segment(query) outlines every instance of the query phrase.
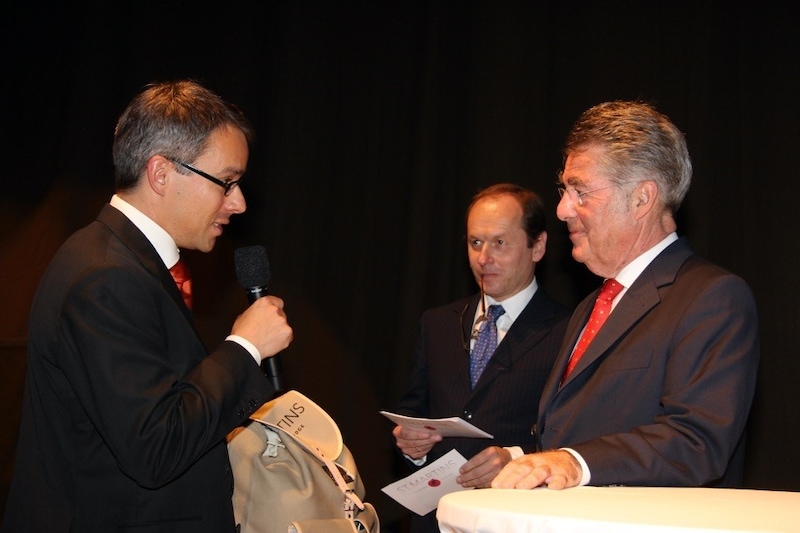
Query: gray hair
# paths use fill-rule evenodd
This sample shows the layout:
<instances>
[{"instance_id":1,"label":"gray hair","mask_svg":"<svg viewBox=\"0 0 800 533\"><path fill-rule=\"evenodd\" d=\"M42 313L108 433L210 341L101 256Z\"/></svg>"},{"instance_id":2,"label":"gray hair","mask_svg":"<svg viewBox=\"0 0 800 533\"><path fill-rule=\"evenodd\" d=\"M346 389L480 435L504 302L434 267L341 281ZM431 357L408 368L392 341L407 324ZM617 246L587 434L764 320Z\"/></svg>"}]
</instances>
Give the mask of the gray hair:
<instances>
[{"instance_id":1,"label":"gray hair","mask_svg":"<svg viewBox=\"0 0 800 533\"><path fill-rule=\"evenodd\" d=\"M563 151L564 162L569 155L598 145L606 151L603 165L610 181L623 186L630 185L646 180L655 180L666 208L674 214L679 208L691 184L692 165L684 135L666 116L656 111L654 107L646 103L629 101L611 101L594 106L583 113L574 125L567 137Z\"/></svg>"},{"instance_id":2,"label":"gray hair","mask_svg":"<svg viewBox=\"0 0 800 533\"><path fill-rule=\"evenodd\" d=\"M191 79L149 85L134 98L120 117L116 125L112 152L115 169L115 187L118 192L136 187L148 160L156 154L175 161L192 162L206 150L209 136L219 128L230 127L240 130L246 137L248 145L252 145L254 135L252 127L240 110L211 91Z\"/></svg>"}]
</instances>

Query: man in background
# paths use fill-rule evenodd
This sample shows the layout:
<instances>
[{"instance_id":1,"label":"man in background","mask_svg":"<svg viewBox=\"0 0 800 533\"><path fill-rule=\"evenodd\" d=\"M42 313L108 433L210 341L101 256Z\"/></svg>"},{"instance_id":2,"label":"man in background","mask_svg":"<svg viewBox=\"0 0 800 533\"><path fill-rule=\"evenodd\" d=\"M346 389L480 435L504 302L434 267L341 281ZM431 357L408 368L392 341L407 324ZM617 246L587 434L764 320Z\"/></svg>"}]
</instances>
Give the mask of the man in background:
<instances>
[{"instance_id":1,"label":"man in background","mask_svg":"<svg viewBox=\"0 0 800 533\"><path fill-rule=\"evenodd\" d=\"M411 382L395 410L404 415L429 418L460 417L492 435L493 439L442 437L397 425L393 431L397 446L412 467L422 466L455 449L468 459L457 480L463 487L486 487L505 464L533 448L535 441L531 434L543 385L550 371L564 334L569 312L541 289L535 275L536 265L545 255L547 236L545 229L546 211L539 197L533 192L512 184L490 186L475 196L467 212L466 223L467 251L471 270L481 291L473 296L423 313ZM439 531L434 511L423 517L412 516L412 532ZM483 338L493 328L491 341Z\"/></svg>"},{"instance_id":2,"label":"man in background","mask_svg":"<svg viewBox=\"0 0 800 533\"><path fill-rule=\"evenodd\" d=\"M605 281L602 289L588 296L576 309L568 327L565 343L543 392L536 429L539 451L508 463L491 484L497 488L532 488L543 485L556 489L580 485L709 486L737 487L742 485L745 427L754 394L760 349L756 306L751 290L742 279L694 254L686 240L677 236L675 215L691 183L692 167L684 136L667 117L645 103L615 101L594 106L581 116L566 139L557 215L566 222L573 245L573 257Z\"/></svg>"},{"instance_id":3,"label":"man in background","mask_svg":"<svg viewBox=\"0 0 800 533\"><path fill-rule=\"evenodd\" d=\"M235 320L229 338L209 352L195 330L191 312L191 281L179 273L181 248L210 252L232 216L244 212L246 204L239 182L247 167L252 131L247 119L233 106L193 81L153 84L135 97L118 121L114 136L115 194L93 223L73 234L57 252L41 280L31 308L26 385L17 457L2 532L108 532L112 531L231 532L235 530L231 499L233 482L224 438L275 392L260 368L260 361L285 349L293 338L280 299L271 295L257 300Z\"/></svg>"}]
</instances>

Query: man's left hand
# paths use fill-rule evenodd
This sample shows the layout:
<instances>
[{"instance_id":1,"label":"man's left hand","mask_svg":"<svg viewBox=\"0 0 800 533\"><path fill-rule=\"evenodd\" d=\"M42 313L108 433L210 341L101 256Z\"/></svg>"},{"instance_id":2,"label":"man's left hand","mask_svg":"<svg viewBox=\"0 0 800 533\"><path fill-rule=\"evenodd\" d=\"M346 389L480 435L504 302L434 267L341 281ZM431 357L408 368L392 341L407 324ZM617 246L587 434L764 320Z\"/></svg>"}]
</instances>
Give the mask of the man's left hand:
<instances>
[{"instance_id":1,"label":"man's left hand","mask_svg":"<svg viewBox=\"0 0 800 533\"><path fill-rule=\"evenodd\" d=\"M492 446L481 451L466 462L459 470L460 475L456 478L456 482L465 487L488 488L496 475L500 472L503 467L511 461L511 453L502 447Z\"/></svg>"}]
</instances>

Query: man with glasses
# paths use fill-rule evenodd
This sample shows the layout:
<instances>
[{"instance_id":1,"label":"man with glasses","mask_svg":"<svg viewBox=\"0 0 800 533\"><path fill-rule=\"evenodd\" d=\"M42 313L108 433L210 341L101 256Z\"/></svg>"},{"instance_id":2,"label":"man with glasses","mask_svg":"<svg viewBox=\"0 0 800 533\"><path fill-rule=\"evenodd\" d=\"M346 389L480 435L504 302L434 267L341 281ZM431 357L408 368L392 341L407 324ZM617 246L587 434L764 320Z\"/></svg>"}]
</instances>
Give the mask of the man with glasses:
<instances>
[{"instance_id":1,"label":"man with glasses","mask_svg":"<svg viewBox=\"0 0 800 533\"><path fill-rule=\"evenodd\" d=\"M467 210L466 233L469 264L480 292L472 296L426 312L422 316L415 365L409 387L400 400L396 411L405 415L428 418L461 417L492 435L493 439L442 437L397 425L393 431L397 446L412 467L424 465L455 449L469 460L461 469L458 481L463 487L487 487L499 470L514 457L532 450L535 442L530 429L535 422L540 394L561 343L569 315L568 310L547 295L539 285L535 275L536 265L545 255L547 236L545 229L546 211L537 194L512 184L503 183L492 186L478 193ZM412 532L439 531L433 511L424 517L412 516ZM490 351L479 358L485 328L494 328Z\"/></svg>"},{"instance_id":2,"label":"man with glasses","mask_svg":"<svg viewBox=\"0 0 800 533\"><path fill-rule=\"evenodd\" d=\"M246 118L233 106L192 80L151 85L134 98L117 123L113 147L116 193L94 222L72 235L56 254L41 280L31 308L26 388L17 456L2 532L112 531L233 532L235 527L231 501L233 481L224 438L275 392L259 366L261 361L285 349L293 338L279 297L261 297L237 318L227 339L209 352L196 332L186 293L182 295L170 273L182 248L210 252L232 216L244 212L247 203L238 184L247 167L252 130Z\"/></svg>"},{"instance_id":3,"label":"man with glasses","mask_svg":"<svg viewBox=\"0 0 800 533\"><path fill-rule=\"evenodd\" d=\"M745 426L753 398L760 350L756 307L751 290L742 279L694 254L685 239L678 237L675 215L691 183L692 167L684 136L667 117L645 103L615 101L594 106L581 116L566 139L557 216L566 223L573 246L572 256L604 280L604 290L591 294L575 309L560 353L543 392L536 429L539 452L526 455L509 463L492 482L492 487L528 489L544 485L552 489L589 485L696 486L742 486ZM594 313L595 301L604 312Z\"/></svg>"}]
</instances>

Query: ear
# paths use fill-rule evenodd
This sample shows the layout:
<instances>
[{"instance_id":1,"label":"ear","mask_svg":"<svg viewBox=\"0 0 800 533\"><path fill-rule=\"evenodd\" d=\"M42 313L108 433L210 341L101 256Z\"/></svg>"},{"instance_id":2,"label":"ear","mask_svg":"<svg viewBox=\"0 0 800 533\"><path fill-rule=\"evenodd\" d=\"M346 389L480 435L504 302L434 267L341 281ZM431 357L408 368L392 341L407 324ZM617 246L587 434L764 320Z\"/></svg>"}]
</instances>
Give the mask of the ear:
<instances>
[{"instance_id":1,"label":"ear","mask_svg":"<svg viewBox=\"0 0 800 533\"><path fill-rule=\"evenodd\" d=\"M631 200L635 218L640 219L653 209L658 198L658 188L656 183L651 180L647 180L638 183L631 196Z\"/></svg>"},{"instance_id":2,"label":"ear","mask_svg":"<svg viewBox=\"0 0 800 533\"><path fill-rule=\"evenodd\" d=\"M532 251L532 261L537 262L541 261L545 253L546 249L547 234L546 231L542 231L533 244Z\"/></svg>"},{"instance_id":3,"label":"ear","mask_svg":"<svg viewBox=\"0 0 800 533\"><path fill-rule=\"evenodd\" d=\"M165 195L167 186L169 182L169 174L172 169L172 163L161 155L155 155L148 160L145 170L148 186L157 194L161 196Z\"/></svg>"}]
</instances>

